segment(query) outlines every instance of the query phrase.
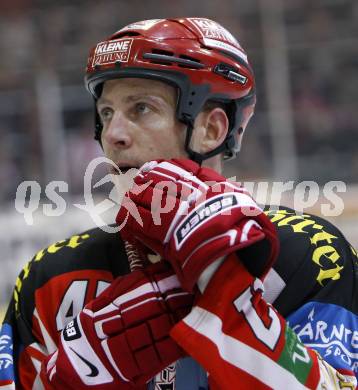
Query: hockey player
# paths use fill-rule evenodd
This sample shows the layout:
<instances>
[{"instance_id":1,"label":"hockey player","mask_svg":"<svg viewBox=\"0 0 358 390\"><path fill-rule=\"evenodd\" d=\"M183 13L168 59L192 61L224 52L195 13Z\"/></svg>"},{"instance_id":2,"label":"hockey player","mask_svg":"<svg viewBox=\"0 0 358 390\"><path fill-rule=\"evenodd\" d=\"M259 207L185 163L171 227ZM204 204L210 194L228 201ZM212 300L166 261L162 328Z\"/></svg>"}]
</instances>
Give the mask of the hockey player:
<instances>
[{"instance_id":1,"label":"hockey player","mask_svg":"<svg viewBox=\"0 0 358 390\"><path fill-rule=\"evenodd\" d=\"M76 235L52 245L36 254L19 275L1 332L0 387L8 389L164 389L193 390L216 389L353 389L357 386L358 350L357 254L337 229L325 220L311 215L299 215L287 208L263 211L242 187L226 180L221 174L222 161L236 156L242 137L255 105L254 76L244 51L235 38L219 24L203 17L144 21L126 26L92 49L87 65L86 86L96 102L96 135L106 155L122 170L134 167L140 169L122 203L115 221L122 226L121 235L106 233L98 228ZM169 203L173 206L156 221L155 210ZM159 253L159 262L148 261ZM141 219L135 218L133 206Z\"/></svg>"}]
</instances>

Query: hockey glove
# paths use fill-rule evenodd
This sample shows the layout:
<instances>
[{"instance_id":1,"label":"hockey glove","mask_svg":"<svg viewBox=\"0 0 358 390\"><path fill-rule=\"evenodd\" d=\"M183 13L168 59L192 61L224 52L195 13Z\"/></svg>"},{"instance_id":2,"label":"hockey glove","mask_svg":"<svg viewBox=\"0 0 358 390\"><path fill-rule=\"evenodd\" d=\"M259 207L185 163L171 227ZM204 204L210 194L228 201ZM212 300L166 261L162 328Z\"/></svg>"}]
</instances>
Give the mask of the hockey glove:
<instances>
[{"instance_id":1,"label":"hockey glove","mask_svg":"<svg viewBox=\"0 0 358 390\"><path fill-rule=\"evenodd\" d=\"M191 291L197 282L199 277L206 268L217 259L266 238L270 244L267 254L267 271L277 255L278 244L275 228L266 216L244 188L226 179L211 169L201 167L193 161L172 159L168 161L151 161L143 166L135 178L133 187L124 198L116 220L121 227L121 235L125 240L142 243L170 261L184 289Z\"/></svg>"},{"instance_id":2,"label":"hockey glove","mask_svg":"<svg viewBox=\"0 0 358 390\"><path fill-rule=\"evenodd\" d=\"M192 305L192 296L181 289L178 279L168 264L162 262L148 266L146 269L135 271L125 276L117 278L100 296L89 303L74 320L70 322L62 332L57 351L43 364L42 375L51 388L66 388L81 389L90 386L94 389L129 389L143 385L160 371L184 355L182 351L170 337L169 332L175 323L189 313Z\"/></svg>"}]
</instances>

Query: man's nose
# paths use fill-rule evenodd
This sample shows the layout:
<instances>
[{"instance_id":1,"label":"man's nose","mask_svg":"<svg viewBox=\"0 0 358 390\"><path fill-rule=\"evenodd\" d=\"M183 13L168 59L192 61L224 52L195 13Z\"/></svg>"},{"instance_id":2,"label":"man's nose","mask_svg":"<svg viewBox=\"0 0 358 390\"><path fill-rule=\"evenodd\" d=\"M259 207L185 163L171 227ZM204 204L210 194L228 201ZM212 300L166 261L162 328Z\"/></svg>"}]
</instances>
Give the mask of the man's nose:
<instances>
[{"instance_id":1,"label":"man's nose","mask_svg":"<svg viewBox=\"0 0 358 390\"><path fill-rule=\"evenodd\" d=\"M128 120L124 117L122 113L118 112L114 113L113 117L107 129L105 129L103 136L106 142L111 145L120 148L127 148L131 146L133 141L130 129L130 124Z\"/></svg>"}]
</instances>

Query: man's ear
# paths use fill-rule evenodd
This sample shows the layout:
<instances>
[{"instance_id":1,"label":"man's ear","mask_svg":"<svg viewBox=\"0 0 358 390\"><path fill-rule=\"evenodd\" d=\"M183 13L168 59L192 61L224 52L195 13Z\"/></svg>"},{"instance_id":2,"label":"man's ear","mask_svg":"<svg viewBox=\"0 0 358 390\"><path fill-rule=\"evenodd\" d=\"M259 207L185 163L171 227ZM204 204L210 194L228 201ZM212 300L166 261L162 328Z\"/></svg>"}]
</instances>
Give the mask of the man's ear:
<instances>
[{"instance_id":1,"label":"man's ear","mask_svg":"<svg viewBox=\"0 0 358 390\"><path fill-rule=\"evenodd\" d=\"M192 148L200 153L205 153L209 152L217 147L222 144L226 137L229 127L229 121L227 115L223 109L219 107L217 107L210 110L201 112L197 117L194 126L195 130L193 135L193 139Z\"/></svg>"}]
</instances>

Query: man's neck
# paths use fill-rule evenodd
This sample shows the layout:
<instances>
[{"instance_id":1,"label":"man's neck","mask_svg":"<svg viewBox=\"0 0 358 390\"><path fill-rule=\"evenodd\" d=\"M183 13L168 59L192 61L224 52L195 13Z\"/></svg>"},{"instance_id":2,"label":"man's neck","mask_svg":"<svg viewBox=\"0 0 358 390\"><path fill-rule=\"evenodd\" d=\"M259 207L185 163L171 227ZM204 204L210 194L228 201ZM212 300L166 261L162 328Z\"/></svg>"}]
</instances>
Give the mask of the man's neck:
<instances>
[{"instance_id":1,"label":"man's neck","mask_svg":"<svg viewBox=\"0 0 358 390\"><path fill-rule=\"evenodd\" d=\"M221 155L217 155L203 161L202 166L211 168L220 174L222 174L223 170L223 162L222 157Z\"/></svg>"}]
</instances>

